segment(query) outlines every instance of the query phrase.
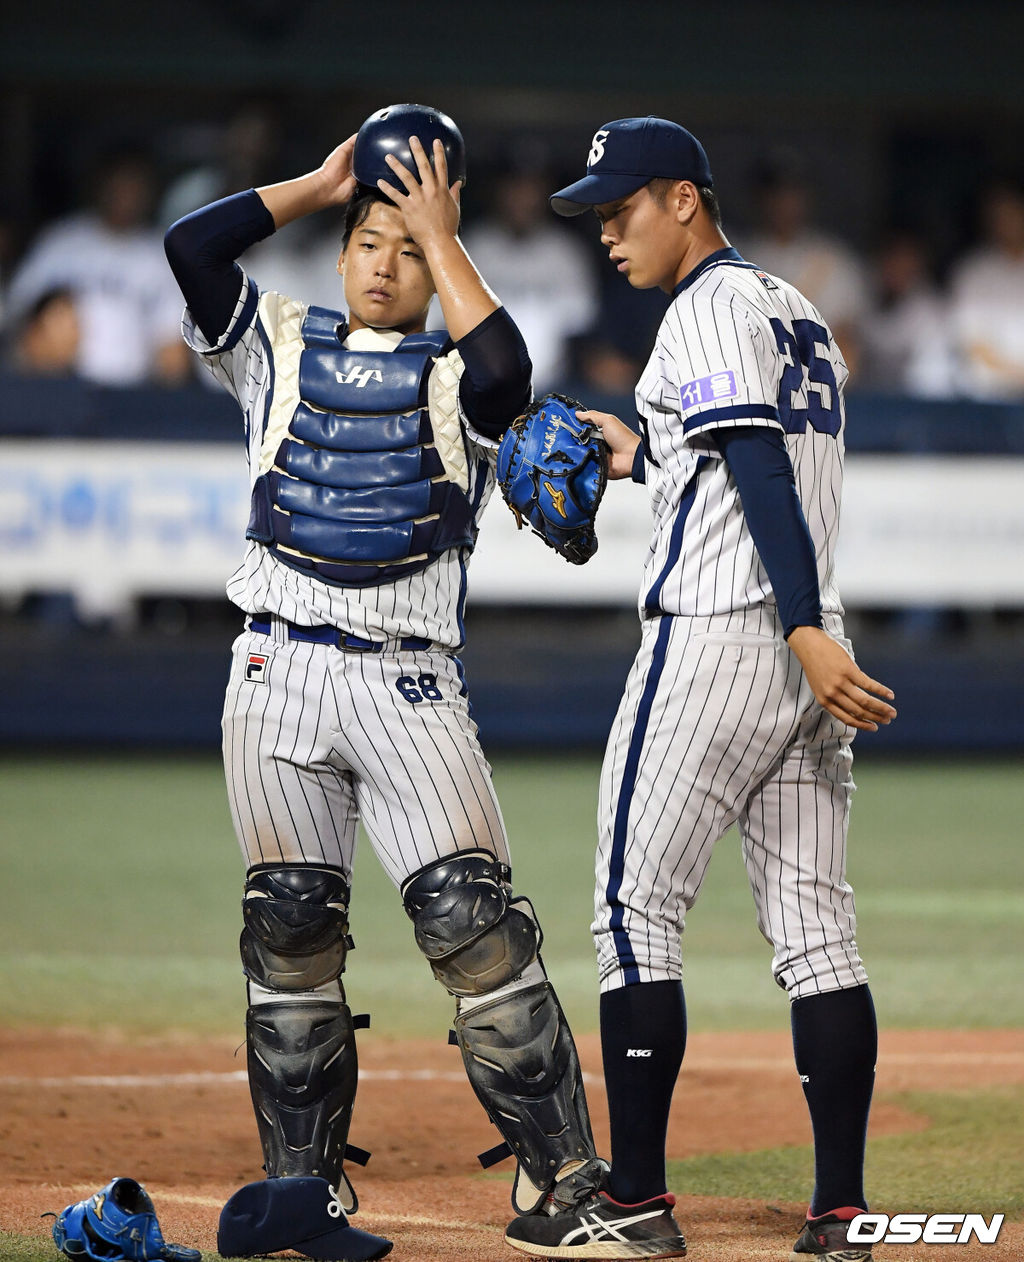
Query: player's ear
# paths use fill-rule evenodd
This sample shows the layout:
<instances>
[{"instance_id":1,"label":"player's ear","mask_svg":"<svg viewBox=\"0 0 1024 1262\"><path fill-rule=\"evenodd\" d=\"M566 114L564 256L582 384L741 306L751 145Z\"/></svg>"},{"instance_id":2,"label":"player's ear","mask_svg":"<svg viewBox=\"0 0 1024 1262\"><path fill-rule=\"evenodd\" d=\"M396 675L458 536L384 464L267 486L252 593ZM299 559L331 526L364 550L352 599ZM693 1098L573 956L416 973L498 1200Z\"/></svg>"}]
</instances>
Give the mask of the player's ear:
<instances>
[{"instance_id":1,"label":"player's ear","mask_svg":"<svg viewBox=\"0 0 1024 1262\"><path fill-rule=\"evenodd\" d=\"M340 249L337 261L336 268L339 275L343 274L345 250L344 244Z\"/></svg>"},{"instance_id":2,"label":"player's ear","mask_svg":"<svg viewBox=\"0 0 1024 1262\"><path fill-rule=\"evenodd\" d=\"M696 187L691 181L679 181L674 185L671 195L675 209L677 221L684 226L689 226L696 215L700 205L699 195Z\"/></svg>"}]
</instances>

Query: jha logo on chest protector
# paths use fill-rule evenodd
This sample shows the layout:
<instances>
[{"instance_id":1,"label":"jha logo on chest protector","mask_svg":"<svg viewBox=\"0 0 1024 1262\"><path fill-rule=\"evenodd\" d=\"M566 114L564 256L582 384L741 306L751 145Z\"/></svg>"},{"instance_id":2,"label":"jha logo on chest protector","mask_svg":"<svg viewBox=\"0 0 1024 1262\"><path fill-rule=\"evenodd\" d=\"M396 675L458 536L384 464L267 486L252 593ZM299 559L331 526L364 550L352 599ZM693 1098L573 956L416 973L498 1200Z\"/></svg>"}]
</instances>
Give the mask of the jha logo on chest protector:
<instances>
[{"instance_id":1,"label":"jha logo on chest protector","mask_svg":"<svg viewBox=\"0 0 1024 1262\"><path fill-rule=\"evenodd\" d=\"M336 371L335 376L338 384L354 384L359 388L365 387L369 381L382 382L382 373L376 369L361 369L356 365L346 373Z\"/></svg>"}]
</instances>

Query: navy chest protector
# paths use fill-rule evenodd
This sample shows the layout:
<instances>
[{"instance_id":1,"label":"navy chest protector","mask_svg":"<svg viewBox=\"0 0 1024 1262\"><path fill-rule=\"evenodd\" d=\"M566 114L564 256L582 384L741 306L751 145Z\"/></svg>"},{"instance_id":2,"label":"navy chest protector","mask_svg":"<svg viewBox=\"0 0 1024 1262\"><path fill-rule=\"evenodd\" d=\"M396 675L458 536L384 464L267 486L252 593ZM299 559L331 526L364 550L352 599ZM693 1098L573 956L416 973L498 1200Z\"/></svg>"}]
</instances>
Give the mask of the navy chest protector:
<instances>
[{"instance_id":1,"label":"navy chest protector","mask_svg":"<svg viewBox=\"0 0 1024 1262\"><path fill-rule=\"evenodd\" d=\"M376 585L423 569L449 548L473 545L476 533L470 501L462 489L449 480L434 441L427 401L427 383L434 359L450 341L444 332L412 334L389 352L347 351L340 343L346 332L341 314L312 306L303 322L297 405L270 470L255 480L247 537L267 546L282 562L338 586Z\"/></svg>"}]
</instances>

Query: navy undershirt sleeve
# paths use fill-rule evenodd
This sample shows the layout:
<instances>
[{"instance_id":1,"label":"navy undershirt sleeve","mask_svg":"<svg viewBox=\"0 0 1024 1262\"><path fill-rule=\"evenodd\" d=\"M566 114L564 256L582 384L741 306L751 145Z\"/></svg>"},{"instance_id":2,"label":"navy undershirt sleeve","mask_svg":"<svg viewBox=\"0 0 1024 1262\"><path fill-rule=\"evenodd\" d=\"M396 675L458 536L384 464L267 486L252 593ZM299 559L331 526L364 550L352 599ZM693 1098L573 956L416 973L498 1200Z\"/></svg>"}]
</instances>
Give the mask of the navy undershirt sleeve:
<instances>
[{"instance_id":1,"label":"navy undershirt sleeve","mask_svg":"<svg viewBox=\"0 0 1024 1262\"><path fill-rule=\"evenodd\" d=\"M645 484L646 480L646 455L642 439L638 444L635 452L632 464L631 477L632 481L641 484Z\"/></svg>"},{"instance_id":2,"label":"navy undershirt sleeve","mask_svg":"<svg viewBox=\"0 0 1024 1262\"><path fill-rule=\"evenodd\" d=\"M209 343L216 345L226 331L237 304L243 275L234 260L247 249L275 231L274 219L255 190L248 190L210 204L176 221L166 232L164 241L167 258L193 318Z\"/></svg>"},{"instance_id":3,"label":"navy undershirt sleeve","mask_svg":"<svg viewBox=\"0 0 1024 1262\"><path fill-rule=\"evenodd\" d=\"M775 596L785 637L800 625L822 627L822 612L814 547L796 489L794 473L782 433L772 428L744 426L713 431L711 435L723 456L736 483L747 524Z\"/></svg>"},{"instance_id":4,"label":"navy undershirt sleeve","mask_svg":"<svg viewBox=\"0 0 1024 1262\"><path fill-rule=\"evenodd\" d=\"M465 367L460 383L460 401L464 414L478 432L489 438L498 439L513 420L524 411L530 400L532 366L524 340L517 326L503 307L499 307L456 343Z\"/></svg>"}]
</instances>

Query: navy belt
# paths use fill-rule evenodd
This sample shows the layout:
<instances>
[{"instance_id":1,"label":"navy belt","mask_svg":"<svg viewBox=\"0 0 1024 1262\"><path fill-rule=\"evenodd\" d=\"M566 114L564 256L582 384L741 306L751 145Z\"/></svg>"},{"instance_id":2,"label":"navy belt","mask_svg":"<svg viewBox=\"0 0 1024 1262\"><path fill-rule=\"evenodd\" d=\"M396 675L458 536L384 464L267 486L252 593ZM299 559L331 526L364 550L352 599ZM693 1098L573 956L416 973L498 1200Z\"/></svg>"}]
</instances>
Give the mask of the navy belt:
<instances>
[{"instance_id":1,"label":"navy belt","mask_svg":"<svg viewBox=\"0 0 1024 1262\"><path fill-rule=\"evenodd\" d=\"M378 641L366 639L327 625L309 627L287 622L287 639L328 645L351 651L376 653L381 652L391 643L404 651L421 651L431 647L431 641L420 637L406 637L396 641ZM272 625L270 621L250 618L248 622L249 629L259 634L271 635Z\"/></svg>"}]
</instances>

